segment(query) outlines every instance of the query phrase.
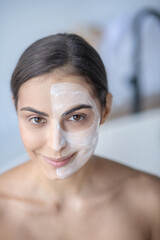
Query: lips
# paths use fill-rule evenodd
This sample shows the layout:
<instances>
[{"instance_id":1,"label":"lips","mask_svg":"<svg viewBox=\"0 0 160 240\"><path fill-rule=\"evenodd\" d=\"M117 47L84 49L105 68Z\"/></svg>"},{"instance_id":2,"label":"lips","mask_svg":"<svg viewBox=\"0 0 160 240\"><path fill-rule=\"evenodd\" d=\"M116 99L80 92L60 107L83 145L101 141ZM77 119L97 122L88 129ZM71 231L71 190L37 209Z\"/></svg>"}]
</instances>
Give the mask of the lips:
<instances>
[{"instance_id":1,"label":"lips","mask_svg":"<svg viewBox=\"0 0 160 240\"><path fill-rule=\"evenodd\" d=\"M46 162L51 165L58 168L59 167L61 167L67 164L68 164L68 163L72 158L74 154L71 155L71 156L63 158L56 159L47 157L43 157Z\"/></svg>"}]
</instances>

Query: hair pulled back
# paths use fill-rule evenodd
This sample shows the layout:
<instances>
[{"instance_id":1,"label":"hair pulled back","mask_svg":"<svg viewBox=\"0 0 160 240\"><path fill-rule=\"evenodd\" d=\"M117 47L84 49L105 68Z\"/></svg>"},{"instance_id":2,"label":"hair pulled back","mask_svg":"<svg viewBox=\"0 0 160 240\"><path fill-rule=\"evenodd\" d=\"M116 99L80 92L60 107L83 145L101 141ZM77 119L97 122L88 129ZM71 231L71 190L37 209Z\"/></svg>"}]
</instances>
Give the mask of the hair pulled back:
<instances>
[{"instance_id":1,"label":"hair pulled back","mask_svg":"<svg viewBox=\"0 0 160 240\"><path fill-rule=\"evenodd\" d=\"M81 37L75 34L65 34L61 34L52 35L41 39L35 42L28 47L21 56L18 62L12 75L11 82L11 89L15 103L16 109L17 107L19 88L27 81L34 77L49 73L60 67L65 67L70 70L75 74L82 76L91 83L95 93L99 100L102 107L104 107L106 103L106 95L108 91L108 86L106 73L104 65L99 55L95 49Z\"/></svg>"}]
</instances>

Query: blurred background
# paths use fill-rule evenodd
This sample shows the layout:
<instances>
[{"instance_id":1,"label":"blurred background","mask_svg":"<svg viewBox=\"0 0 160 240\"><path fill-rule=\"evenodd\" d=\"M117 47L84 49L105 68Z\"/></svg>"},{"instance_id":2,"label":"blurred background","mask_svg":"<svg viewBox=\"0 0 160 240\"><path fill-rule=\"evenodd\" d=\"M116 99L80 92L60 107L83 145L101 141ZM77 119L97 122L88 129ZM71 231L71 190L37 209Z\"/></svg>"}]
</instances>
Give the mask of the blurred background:
<instances>
[{"instance_id":1,"label":"blurred background","mask_svg":"<svg viewBox=\"0 0 160 240\"><path fill-rule=\"evenodd\" d=\"M103 60L107 71L110 91L113 95L113 106L111 115L109 121L101 127L100 131L99 142L95 152L97 154L125 164L132 167L160 176L160 0L136 0L132 1L122 0L66 0L29 0L25 1L21 0L0 0L0 116L0 174L15 166L20 164L28 159L21 141L18 128L18 122L15 110L11 100L10 86L9 86L11 75L20 56L25 49L33 42L42 37L60 32L64 32L77 33L86 39L96 48Z\"/></svg>"}]
</instances>

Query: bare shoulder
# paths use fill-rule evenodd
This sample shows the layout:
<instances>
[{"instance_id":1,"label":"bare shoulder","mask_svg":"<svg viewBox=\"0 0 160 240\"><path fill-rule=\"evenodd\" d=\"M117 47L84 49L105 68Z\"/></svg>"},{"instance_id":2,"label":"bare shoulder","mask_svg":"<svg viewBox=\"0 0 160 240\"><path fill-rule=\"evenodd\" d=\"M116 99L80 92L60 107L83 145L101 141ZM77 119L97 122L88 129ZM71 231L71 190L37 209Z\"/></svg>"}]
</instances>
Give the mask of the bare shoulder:
<instances>
[{"instance_id":1,"label":"bare shoulder","mask_svg":"<svg viewBox=\"0 0 160 240\"><path fill-rule=\"evenodd\" d=\"M145 211L149 213L150 217L152 215L154 211L160 210L160 177L129 167L119 163L115 162L109 160L109 167L111 172L114 177L116 185L119 187L119 191L128 199L130 203L134 202L135 204L137 203L142 204L145 209ZM158 212L160 215L160 211Z\"/></svg>"},{"instance_id":2,"label":"bare shoulder","mask_svg":"<svg viewBox=\"0 0 160 240\"><path fill-rule=\"evenodd\" d=\"M111 182L114 190L115 199L116 203L123 212L127 212L129 219L131 219L138 224L141 228L151 240L160 240L160 178L157 176L143 172L113 161L101 159L97 159L102 161L102 165L104 170L110 178L106 180ZM106 161L106 163L103 162Z\"/></svg>"},{"instance_id":3,"label":"bare shoulder","mask_svg":"<svg viewBox=\"0 0 160 240\"><path fill-rule=\"evenodd\" d=\"M33 162L29 161L16 167L0 175L0 233L3 229L2 225L4 225L6 221L8 223L7 219L11 219L11 215L13 218L13 222L17 222L15 221L14 220L15 211L16 213L20 208L24 210L26 206L30 207L32 202L33 196L33 187L32 189L33 184L32 163ZM21 211L22 214L25 211Z\"/></svg>"},{"instance_id":4,"label":"bare shoulder","mask_svg":"<svg viewBox=\"0 0 160 240\"><path fill-rule=\"evenodd\" d=\"M14 196L22 195L24 187L22 186L26 186L29 179L29 175L27 174L29 171L31 163L29 161L14 168L0 175L0 208L4 208L3 207L4 202L6 206L6 199L8 200L12 198Z\"/></svg>"},{"instance_id":5,"label":"bare shoulder","mask_svg":"<svg viewBox=\"0 0 160 240\"><path fill-rule=\"evenodd\" d=\"M31 162L29 161L27 162L26 162L16 167L15 167L0 175L0 194L2 191L6 191L10 189L11 187L13 192L14 189L12 187L19 182L19 183L23 181L23 179L25 176L31 165Z\"/></svg>"},{"instance_id":6,"label":"bare shoulder","mask_svg":"<svg viewBox=\"0 0 160 240\"><path fill-rule=\"evenodd\" d=\"M142 197L149 199L149 201L155 201L157 200L160 204L159 200L160 196L160 178L157 176L141 171L117 162L111 160L98 157L97 159L98 161L96 162L101 162L101 168L103 172L104 172L106 177L109 176L109 179L106 180L108 180L118 187L120 187L123 193L127 194L131 196L131 195L136 193L140 198Z\"/></svg>"},{"instance_id":7,"label":"bare shoulder","mask_svg":"<svg viewBox=\"0 0 160 240\"><path fill-rule=\"evenodd\" d=\"M30 164L31 163L27 162L14 168L0 175L0 234L3 239L8 239L12 239L12 235L8 238L8 234L10 234L9 230L8 232L8 227L10 228L16 226L18 219L22 219L23 211L19 211L20 208L20 204L19 204L25 198L25 192L29 192L27 188L27 175L29 179L29 175L28 173L30 168ZM23 187L23 183L24 185L26 187Z\"/></svg>"},{"instance_id":8,"label":"bare shoulder","mask_svg":"<svg viewBox=\"0 0 160 240\"><path fill-rule=\"evenodd\" d=\"M124 193L126 194L127 200L128 198L130 202L137 202L138 204L142 204L140 208L145 210L146 214L148 213L151 218L152 215L156 216L155 212L156 213L159 213L159 218L160 216L160 178L157 176L133 169L133 176L132 174L127 178L127 182L124 183Z\"/></svg>"},{"instance_id":9,"label":"bare shoulder","mask_svg":"<svg viewBox=\"0 0 160 240\"><path fill-rule=\"evenodd\" d=\"M160 239L160 178L151 174L146 173L126 166L125 165L110 161L108 161L108 168L110 169L112 180L112 182L115 182L117 198L122 208L126 209L131 218L133 218L144 226L144 228L147 228L149 233L150 233L151 239L156 240Z\"/></svg>"},{"instance_id":10,"label":"bare shoulder","mask_svg":"<svg viewBox=\"0 0 160 240\"><path fill-rule=\"evenodd\" d=\"M147 227L151 237L150 239L156 240L160 239L160 178L152 175L140 172L137 172L137 173L134 177L129 179L127 183L125 184L125 188L124 195L126 198L127 205L134 211L134 213L137 217L137 219L142 219L143 224Z\"/></svg>"}]
</instances>

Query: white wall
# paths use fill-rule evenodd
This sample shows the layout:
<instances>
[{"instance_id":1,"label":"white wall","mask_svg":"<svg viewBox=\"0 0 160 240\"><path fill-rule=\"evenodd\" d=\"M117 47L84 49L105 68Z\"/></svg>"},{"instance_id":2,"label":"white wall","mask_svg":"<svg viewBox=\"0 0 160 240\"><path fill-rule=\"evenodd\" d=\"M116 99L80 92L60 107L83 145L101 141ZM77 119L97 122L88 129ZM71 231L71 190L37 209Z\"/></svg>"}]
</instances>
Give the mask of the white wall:
<instances>
[{"instance_id":1,"label":"white wall","mask_svg":"<svg viewBox=\"0 0 160 240\"><path fill-rule=\"evenodd\" d=\"M25 1L21 0L1 0L0 3L0 87L0 109L1 113L0 122L0 166L2 167L14 158L15 158L24 153L24 149L19 136L17 119L15 111L11 101L11 94L9 88L10 77L17 61L20 55L29 44L41 37L59 32L73 31L79 23L84 24L91 24L105 25L109 21L120 15L133 13L135 11L145 6L152 6L159 7L159 0L142 0L130 1L126 0L122 1L110 0L109 1L103 0L66 0L29 0Z\"/></svg>"}]
</instances>

